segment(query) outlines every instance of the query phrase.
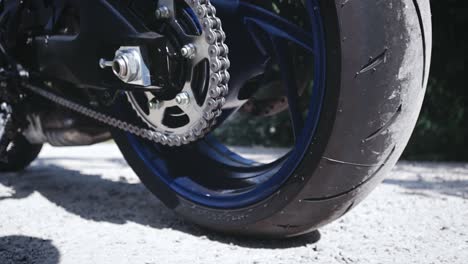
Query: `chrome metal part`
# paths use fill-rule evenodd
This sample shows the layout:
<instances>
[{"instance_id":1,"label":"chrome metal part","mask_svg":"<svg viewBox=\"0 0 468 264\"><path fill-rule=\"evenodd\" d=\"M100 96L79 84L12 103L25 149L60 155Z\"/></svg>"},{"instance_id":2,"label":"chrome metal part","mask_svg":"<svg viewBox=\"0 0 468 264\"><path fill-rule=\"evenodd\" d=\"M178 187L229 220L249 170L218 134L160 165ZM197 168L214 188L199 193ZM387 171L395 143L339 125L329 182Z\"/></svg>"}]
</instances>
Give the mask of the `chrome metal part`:
<instances>
[{"instance_id":1,"label":"chrome metal part","mask_svg":"<svg viewBox=\"0 0 468 264\"><path fill-rule=\"evenodd\" d=\"M183 93L180 93L176 96L175 100L178 105L186 105L190 103L190 98L188 93L185 92L181 92Z\"/></svg>"},{"instance_id":2,"label":"chrome metal part","mask_svg":"<svg viewBox=\"0 0 468 264\"><path fill-rule=\"evenodd\" d=\"M111 67L114 74L121 80L126 83L134 85L142 86L146 87L151 86L151 75L149 70L145 63L141 52L140 47L135 47L125 46L121 47L116 51L114 59L111 61L106 61L105 59L101 59L99 63L101 68Z\"/></svg>"},{"instance_id":3,"label":"chrome metal part","mask_svg":"<svg viewBox=\"0 0 468 264\"><path fill-rule=\"evenodd\" d=\"M192 88L192 79L188 78L179 94L171 100L161 101L158 107L149 107L149 111L140 104L133 92L127 92L128 99L138 115L148 126L160 136L160 143L171 145L178 145L190 143L204 136L216 122L216 118L220 116L225 102L225 97L228 93L228 84L230 77L228 71L230 64L228 57L229 50L226 44L224 43L226 36L223 30L221 21L216 15L216 10L209 0L184 0L195 13L199 23L202 27L201 34L188 36L189 40L180 50L181 54L187 61L192 70L203 61L207 61L209 66L209 79L207 96L201 102L197 102L194 90ZM177 117L184 116L189 120L185 125L175 127L167 125L163 122L167 110L176 108L181 112L174 115ZM159 0L159 8L167 7L171 14L175 14L174 9L174 0ZM149 91L144 93L149 103L157 98ZM166 22L175 27L180 27L174 17Z\"/></svg>"},{"instance_id":4,"label":"chrome metal part","mask_svg":"<svg viewBox=\"0 0 468 264\"><path fill-rule=\"evenodd\" d=\"M225 102L225 97L228 92L228 84L230 76L227 70L229 69L228 48L224 43L225 36L221 26L221 21L215 16L216 12L215 8L210 4L209 0L185 0L197 13L200 24L204 26L201 36L193 36L191 43L196 46L197 51L195 57L189 60L194 67L199 61L207 59L210 63L209 89L206 97L200 105L195 102L189 79L185 84L178 99L174 99L166 101L160 101L150 92L144 92L148 100L149 115L144 111L137 102L132 92L126 92L129 101L142 120L147 123L150 129L137 126L107 114L101 113L89 107L81 105L63 97L26 82L21 84L34 93L62 106L107 125L153 142L170 146L178 146L192 142L202 137L215 125L216 119L221 114L221 110ZM186 126L174 129L163 125L164 111L172 107L177 107L187 115L190 121ZM173 13L174 7L173 0L159 0L159 6L167 6ZM102 65L106 66L107 62L103 61Z\"/></svg>"},{"instance_id":5,"label":"chrome metal part","mask_svg":"<svg viewBox=\"0 0 468 264\"><path fill-rule=\"evenodd\" d=\"M196 49L195 45L191 44L187 44L181 49L181 53L183 57L187 58L192 59L195 57Z\"/></svg>"},{"instance_id":6,"label":"chrome metal part","mask_svg":"<svg viewBox=\"0 0 468 264\"><path fill-rule=\"evenodd\" d=\"M58 112L55 113L29 114L27 118L29 125L23 132L23 134L28 141L33 144L39 144L48 143L54 146L79 146L90 145L108 140L112 137L106 128L89 126L89 120L85 120L81 121L75 116L66 113Z\"/></svg>"},{"instance_id":7,"label":"chrome metal part","mask_svg":"<svg viewBox=\"0 0 468 264\"><path fill-rule=\"evenodd\" d=\"M158 100L151 100L153 101L149 101L148 104L148 108L151 109L159 109L161 106L161 102Z\"/></svg>"},{"instance_id":8,"label":"chrome metal part","mask_svg":"<svg viewBox=\"0 0 468 264\"><path fill-rule=\"evenodd\" d=\"M57 104L88 117L107 125L135 135L152 141L156 143L167 145L173 145L177 143L171 140L173 139L167 137L162 134L149 129L142 128L128 123L106 114L101 113L90 108L76 103L72 101L45 90L39 87L32 85L28 83L23 83L22 85L29 90L34 93L45 98L50 101ZM182 143L178 141L179 145Z\"/></svg>"},{"instance_id":9,"label":"chrome metal part","mask_svg":"<svg viewBox=\"0 0 468 264\"><path fill-rule=\"evenodd\" d=\"M113 61L108 61L104 59L101 59L99 62L100 68L105 69L107 67L112 67L113 65Z\"/></svg>"}]
</instances>

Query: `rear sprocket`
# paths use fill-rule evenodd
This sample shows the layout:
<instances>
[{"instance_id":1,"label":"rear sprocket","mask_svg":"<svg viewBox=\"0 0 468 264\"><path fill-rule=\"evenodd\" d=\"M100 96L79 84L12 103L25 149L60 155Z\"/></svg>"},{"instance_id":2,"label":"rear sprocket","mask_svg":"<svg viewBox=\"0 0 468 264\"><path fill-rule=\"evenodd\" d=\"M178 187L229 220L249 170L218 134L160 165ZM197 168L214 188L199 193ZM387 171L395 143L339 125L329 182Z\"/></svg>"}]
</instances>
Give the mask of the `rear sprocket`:
<instances>
[{"instance_id":1,"label":"rear sprocket","mask_svg":"<svg viewBox=\"0 0 468 264\"><path fill-rule=\"evenodd\" d=\"M167 49L168 54L174 52L173 56L182 58L185 64L184 79L180 88L175 87L179 92L173 97L161 99L158 95L151 91L141 92L127 92L128 100L137 114L156 134L162 144L173 146L178 146L195 141L205 136L211 129L222 112L222 108L225 103L225 97L228 93L228 84L230 77L228 71L230 64L228 57L228 47L224 42L226 37L221 25L221 21L216 15L216 9L208 0L198 1L186 0L186 7L180 2L173 6L172 1L159 1L159 16L165 16L165 24L172 30L167 30L170 39L175 39Z\"/></svg>"}]
</instances>

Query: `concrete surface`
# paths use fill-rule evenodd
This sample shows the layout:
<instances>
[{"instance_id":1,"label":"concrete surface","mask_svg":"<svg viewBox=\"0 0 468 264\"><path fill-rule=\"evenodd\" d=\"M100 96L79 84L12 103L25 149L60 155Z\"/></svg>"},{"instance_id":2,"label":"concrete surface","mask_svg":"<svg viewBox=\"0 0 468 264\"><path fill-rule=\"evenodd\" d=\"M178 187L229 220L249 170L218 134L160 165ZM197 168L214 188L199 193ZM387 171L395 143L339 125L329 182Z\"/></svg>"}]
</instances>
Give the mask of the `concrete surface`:
<instances>
[{"instance_id":1,"label":"concrete surface","mask_svg":"<svg viewBox=\"0 0 468 264\"><path fill-rule=\"evenodd\" d=\"M113 263L340 263L468 263L468 164L400 163L384 183L363 203L340 220L309 236L283 241L271 241L235 238L212 233L185 222L167 209L145 189L123 159L114 145L105 144L86 148L45 149L33 166L21 174L0 174L0 264L17 263ZM268 151L264 151L256 156L262 159L269 159Z\"/></svg>"}]
</instances>

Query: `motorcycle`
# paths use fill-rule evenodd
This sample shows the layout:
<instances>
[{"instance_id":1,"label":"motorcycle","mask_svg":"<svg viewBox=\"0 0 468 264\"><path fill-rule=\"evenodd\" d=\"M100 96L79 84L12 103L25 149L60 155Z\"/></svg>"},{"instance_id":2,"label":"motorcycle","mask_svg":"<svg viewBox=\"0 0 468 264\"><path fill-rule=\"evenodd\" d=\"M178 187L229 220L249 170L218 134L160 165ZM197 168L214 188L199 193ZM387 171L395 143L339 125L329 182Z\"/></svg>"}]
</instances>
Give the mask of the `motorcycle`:
<instances>
[{"instance_id":1,"label":"motorcycle","mask_svg":"<svg viewBox=\"0 0 468 264\"><path fill-rule=\"evenodd\" d=\"M270 0L1 0L0 5L0 172L22 171L37 157L43 144L55 146L79 146L95 144L113 139L143 184L169 208L195 224L224 233L277 238L291 237L311 232L346 214L369 194L397 162L409 140L421 108L427 84L431 57L431 20L429 0L350 1L346 0ZM230 125L237 127L239 136L252 137L259 133L272 145L271 135L260 129L243 129L247 125L268 124L281 120L282 133L287 135L288 148L271 161L259 161L242 155L235 149L235 138L223 136Z\"/></svg>"}]
</instances>

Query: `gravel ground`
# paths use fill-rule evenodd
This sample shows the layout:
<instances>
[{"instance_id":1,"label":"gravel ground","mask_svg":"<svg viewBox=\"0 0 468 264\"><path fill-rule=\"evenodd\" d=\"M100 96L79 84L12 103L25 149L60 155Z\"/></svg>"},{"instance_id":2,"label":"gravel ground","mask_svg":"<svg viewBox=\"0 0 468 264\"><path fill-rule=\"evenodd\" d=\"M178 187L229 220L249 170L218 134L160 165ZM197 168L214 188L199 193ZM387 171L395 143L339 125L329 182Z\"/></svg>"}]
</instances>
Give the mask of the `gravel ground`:
<instances>
[{"instance_id":1,"label":"gravel ground","mask_svg":"<svg viewBox=\"0 0 468 264\"><path fill-rule=\"evenodd\" d=\"M283 241L271 241L235 238L212 233L187 223L168 210L141 185L138 179L122 158L115 146L110 143L86 148L70 148L54 149L46 147L38 160L26 171L19 174L0 174L0 263L81 263L319 263L468 263L468 164L413 163L401 162L384 183L360 205L340 220L311 235ZM257 158L266 159L271 158L268 151L256 152Z\"/></svg>"}]
</instances>

